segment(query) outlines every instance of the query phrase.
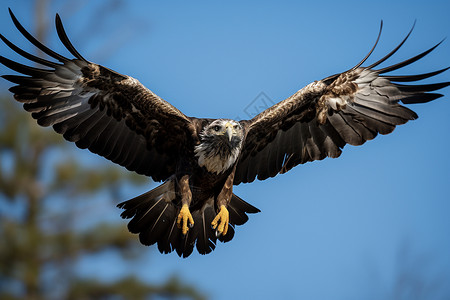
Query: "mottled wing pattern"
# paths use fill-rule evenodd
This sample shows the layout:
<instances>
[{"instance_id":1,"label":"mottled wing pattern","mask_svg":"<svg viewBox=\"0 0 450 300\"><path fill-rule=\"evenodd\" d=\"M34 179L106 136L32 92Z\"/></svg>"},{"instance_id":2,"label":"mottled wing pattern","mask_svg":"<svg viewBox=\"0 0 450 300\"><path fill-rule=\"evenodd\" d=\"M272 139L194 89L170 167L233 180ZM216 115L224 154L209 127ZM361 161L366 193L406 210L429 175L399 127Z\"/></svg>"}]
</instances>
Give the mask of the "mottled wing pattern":
<instances>
[{"instance_id":1,"label":"mottled wing pattern","mask_svg":"<svg viewBox=\"0 0 450 300\"><path fill-rule=\"evenodd\" d=\"M28 53L13 44L2 35L0 37L5 44L22 56L47 68L30 67L0 56L0 63L24 75L3 75L2 77L16 84L10 89L17 101L24 103L24 108L43 126L51 126L66 139L75 143L79 148L86 148L132 171L149 176L158 181L167 179L175 170L175 164L182 147L191 137L194 131L191 120L171 105L154 94L135 79L115 72L99 65L86 61L74 48L67 37L58 14L56 18L56 27L60 40L76 59L69 59L54 52L42 44L26 31L10 11L11 17L15 25L25 38L44 53L59 62L47 60Z\"/></svg>"},{"instance_id":2,"label":"mottled wing pattern","mask_svg":"<svg viewBox=\"0 0 450 300\"><path fill-rule=\"evenodd\" d=\"M440 43L420 54L405 61L380 69L373 69L392 56L404 43L411 33L412 29L403 41L391 52L375 63L367 67L360 67L371 54L378 42L380 35L371 51L357 66L347 71L310 84L285 100L275 105L248 121L242 121L248 132L241 156L237 166L234 184L253 181L257 178L263 180L288 171L296 165L329 157L339 157L345 144L360 145L380 134L387 134L392 132L396 126L417 118L416 113L398 103L407 104L428 102L443 96L433 91L449 86L449 82L431 84L411 85L402 84L429 78L443 72L448 68L424 74L403 76L391 76L386 74L417 61L435 49Z\"/></svg>"}]
</instances>

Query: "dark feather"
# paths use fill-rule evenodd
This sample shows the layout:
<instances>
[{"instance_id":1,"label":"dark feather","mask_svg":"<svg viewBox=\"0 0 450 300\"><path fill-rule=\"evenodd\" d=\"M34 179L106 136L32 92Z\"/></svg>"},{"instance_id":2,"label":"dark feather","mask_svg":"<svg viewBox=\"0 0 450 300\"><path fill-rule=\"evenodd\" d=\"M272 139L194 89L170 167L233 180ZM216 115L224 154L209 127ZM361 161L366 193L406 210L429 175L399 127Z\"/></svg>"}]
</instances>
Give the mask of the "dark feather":
<instances>
[{"instance_id":1,"label":"dark feather","mask_svg":"<svg viewBox=\"0 0 450 300\"><path fill-rule=\"evenodd\" d=\"M20 73L36 77L42 77L46 75L47 74L49 74L53 71L49 70L41 69L28 66L15 62L6 58L2 56L0 56L0 63L13 70Z\"/></svg>"},{"instance_id":2,"label":"dark feather","mask_svg":"<svg viewBox=\"0 0 450 300\"><path fill-rule=\"evenodd\" d=\"M414 21L413 25L410 30L406 36L396 48L395 48L389 53L379 60L367 67L365 68L369 69L372 69L379 65L388 59L398 51L403 45L407 40L411 34L416 24L416 21ZM361 64L357 66L361 66ZM355 69L357 68L352 68Z\"/></svg>"},{"instance_id":3,"label":"dark feather","mask_svg":"<svg viewBox=\"0 0 450 300\"><path fill-rule=\"evenodd\" d=\"M404 75L399 76L395 76L391 75L392 76L387 76L383 75L382 77L387 79L391 81L392 82L410 82L417 81L433 77L443 72L447 71L450 67L449 67L442 69L432 72L422 74L414 75L408 75L404 76Z\"/></svg>"},{"instance_id":4,"label":"dark feather","mask_svg":"<svg viewBox=\"0 0 450 300\"><path fill-rule=\"evenodd\" d=\"M191 255L194 249L195 243L195 238L193 234L192 235L192 230L189 230L186 235L182 236L181 240L177 248L175 248L176 251L179 256L185 258Z\"/></svg>"},{"instance_id":5,"label":"dark feather","mask_svg":"<svg viewBox=\"0 0 450 300\"><path fill-rule=\"evenodd\" d=\"M30 34L19 22L11 10L12 9L9 9L9 13L13 22L16 27L24 37L36 47L43 52L48 55L60 61L60 62L64 62L68 61L68 59L61 55L51 50L41 43Z\"/></svg>"},{"instance_id":6,"label":"dark feather","mask_svg":"<svg viewBox=\"0 0 450 300\"><path fill-rule=\"evenodd\" d=\"M21 49L12 43L8 40L2 35L0 33L0 38L7 46L20 55L32 61L49 67L55 68L59 65L57 64L33 55Z\"/></svg>"},{"instance_id":7,"label":"dark feather","mask_svg":"<svg viewBox=\"0 0 450 300\"><path fill-rule=\"evenodd\" d=\"M230 224L228 227L228 231L226 235L219 235L217 238L219 241L224 243L228 242L232 240L235 234L235 230L234 226Z\"/></svg>"},{"instance_id":8,"label":"dark feather","mask_svg":"<svg viewBox=\"0 0 450 300\"><path fill-rule=\"evenodd\" d=\"M58 36L59 38L72 55L81 60L87 63L88 63L88 61L82 57L79 53L74 47L67 36L60 18L59 14L56 14L55 22Z\"/></svg>"},{"instance_id":9,"label":"dark feather","mask_svg":"<svg viewBox=\"0 0 450 300\"><path fill-rule=\"evenodd\" d=\"M230 220L230 224L235 225L242 225L248 221L248 218L247 213L256 213L260 212L260 210L246 202L236 195L232 193L232 197L229 204L228 203L228 208Z\"/></svg>"},{"instance_id":10,"label":"dark feather","mask_svg":"<svg viewBox=\"0 0 450 300\"><path fill-rule=\"evenodd\" d=\"M443 94L435 93L426 93L422 94L415 94L406 97L401 100L404 104L409 104L426 103L434 100L439 98L443 96Z\"/></svg>"},{"instance_id":11,"label":"dark feather","mask_svg":"<svg viewBox=\"0 0 450 300\"><path fill-rule=\"evenodd\" d=\"M378 35L376 41L373 46L369 52L358 64L354 66L351 70L354 70L361 66L371 55L375 49L378 44L379 41L381 36L383 25L383 21L380 22L380 27ZM383 58L384 60L388 58ZM398 49L400 47L399 45ZM408 35L409 37L409 34ZM406 38L405 39L406 41Z\"/></svg>"},{"instance_id":12,"label":"dark feather","mask_svg":"<svg viewBox=\"0 0 450 300\"><path fill-rule=\"evenodd\" d=\"M139 234L139 238L142 244L147 245L152 245L159 241L168 229L167 227L168 223L169 216L166 215L168 211L169 207L173 207L171 203L163 202L163 206L159 207L160 213L152 217L155 218L146 225L146 229Z\"/></svg>"},{"instance_id":13,"label":"dark feather","mask_svg":"<svg viewBox=\"0 0 450 300\"><path fill-rule=\"evenodd\" d=\"M159 240L158 245L158 250L162 253L167 254L179 247L178 241L180 240L181 231L177 227L176 222L176 218L169 223L168 229L164 237ZM176 215L176 210L174 214Z\"/></svg>"},{"instance_id":14,"label":"dark feather","mask_svg":"<svg viewBox=\"0 0 450 300\"><path fill-rule=\"evenodd\" d=\"M205 204L205 206L202 210L198 210L194 213L197 215L197 218L194 218L194 222L198 223L199 226L195 225L194 228L197 227L198 229L197 233L198 237L196 246L199 253L203 255L207 254L211 252L215 249L216 245L216 239L215 232L210 225L216 214L213 207L209 204Z\"/></svg>"},{"instance_id":15,"label":"dark feather","mask_svg":"<svg viewBox=\"0 0 450 300\"><path fill-rule=\"evenodd\" d=\"M438 43L434 46L427 50L411 58L399 63L377 70L378 73L381 74L397 70L403 67L411 64L426 56L427 55L439 46L443 41L442 39L442 41Z\"/></svg>"},{"instance_id":16,"label":"dark feather","mask_svg":"<svg viewBox=\"0 0 450 300\"><path fill-rule=\"evenodd\" d=\"M416 85L404 85L396 84L396 86L400 91L406 93L404 94L409 94L413 93L417 94L418 93L422 93L434 91L441 89L450 85L450 82L445 82L441 83L430 84Z\"/></svg>"}]
</instances>

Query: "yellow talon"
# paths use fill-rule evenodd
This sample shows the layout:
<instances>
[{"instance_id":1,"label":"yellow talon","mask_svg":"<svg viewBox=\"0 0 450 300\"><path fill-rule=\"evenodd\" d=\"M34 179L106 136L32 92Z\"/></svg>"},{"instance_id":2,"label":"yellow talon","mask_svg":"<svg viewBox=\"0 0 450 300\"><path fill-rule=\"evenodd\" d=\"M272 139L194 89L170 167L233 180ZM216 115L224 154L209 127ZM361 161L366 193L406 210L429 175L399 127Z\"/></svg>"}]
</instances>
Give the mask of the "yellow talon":
<instances>
[{"instance_id":1,"label":"yellow talon","mask_svg":"<svg viewBox=\"0 0 450 300\"><path fill-rule=\"evenodd\" d=\"M190 224L191 229L194 224L194 222L191 214L189 210L189 208L187 204L183 204L183 205L177 218L177 227L182 229L182 231L183 235L187 234L187 233L189 229L188 224L188 220ZM181 222L182 220L182 224L181 226Z\"/></svg>"},{"instance_id":2,"label":"yellow talon","mask_svg":"<svg viewBox=\"0 0 450 300\"><path fill-rule=\"evenodd\" d=\"M228 230L229 217L229 213L227 209L224 205L221 205L219 213L218 213L214 219L211 224L214 230L215 229L217 228L217 231L219 234L226 235L226 234Z\"/></svg>"}]
</instances>

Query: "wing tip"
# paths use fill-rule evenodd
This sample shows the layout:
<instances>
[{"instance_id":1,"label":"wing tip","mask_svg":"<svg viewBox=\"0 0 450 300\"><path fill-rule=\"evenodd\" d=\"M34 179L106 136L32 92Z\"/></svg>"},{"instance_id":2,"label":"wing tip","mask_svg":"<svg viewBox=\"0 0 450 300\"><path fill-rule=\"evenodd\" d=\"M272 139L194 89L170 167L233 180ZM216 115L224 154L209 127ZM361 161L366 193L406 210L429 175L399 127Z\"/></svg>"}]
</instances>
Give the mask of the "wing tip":
<instances>
[{"instance_id":1,"label":"wing tip","mask_svg":"<svg viewBox=\"0 0 450 300\"><path fill-rule=\"evenodd\" d=\"M16 19L16 18L13 12L12 13L12 9L9 7L8 6L8 10L11 18Z\"/></svg>"},{"instance_id":2,"label":"wing tip","mask_svg":"<svg viewBox=\"0 0 450 300\"><path fill-rule=\"evenodd\" d=\"M55 28L56 26L58 36L60 40L69 52L75 57L87 63L89 62L75 49L75 48L68 37L65 31L60 15L56 12L55 19Z\"/></svg>"},{"instance_id":3,"label":"wing tip","mask_svg":"<svg viewBox=\"0 0 450 300\"><path fill-rule=\"evenodd\" d=\"M349 70L354 70L361 66L371 55L375 49L378 44L379 41L381 37L383 26L383 20L380 21L380 26L378 35L376 40L374 44L368 54L356 65L351 69Z\"/></svg>"}]
</instances>

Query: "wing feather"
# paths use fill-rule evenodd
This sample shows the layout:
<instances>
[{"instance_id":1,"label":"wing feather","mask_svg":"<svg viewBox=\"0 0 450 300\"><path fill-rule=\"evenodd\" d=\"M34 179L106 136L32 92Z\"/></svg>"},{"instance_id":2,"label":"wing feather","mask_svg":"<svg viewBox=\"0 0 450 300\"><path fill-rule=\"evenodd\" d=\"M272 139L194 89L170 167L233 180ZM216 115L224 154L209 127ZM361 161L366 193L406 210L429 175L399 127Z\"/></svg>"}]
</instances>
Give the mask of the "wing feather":
<instances>
[{"instance_id":1,"label":"wing feather","mask_svg":"<svg viewBox=\"0 0 450 300\"><path fill-rule=\"evenodd\" d=\"M56 16L56 27L59 38L75 59L69 59L53 51L41 43L24 28L10 10L12 21L20 33L34 46L49 56L49 59L40 58L22 50L0 34L0 39L12 50L32 62L37 63L49 69L28 66L0 56L0 63L22 75L5 75L1 77L17 85L10 88L16 100L24 104L24 109L30 112L40 126L51 126L66 139L75 143L79 148L85 148L133 171L150 176L156 181L165 180L171 175L180 156L187 148L191 148L196 132L191 120L174 107L154 94L135 79L90 62L83 58L71 43L64 30L60 17Z\"/></svg>"},{"instance_id":2,"label":"wing feather","mask_svg":"<svg viewBox=\"0 0 450 300\"><path fill-rule=\"evenodd\" d=\"M443 96L432 92L447 87L450 82L412 85L399 84L398 82L413 82L433 77L450 69L444 68L436 71L415 75L383 75L387 73L400 69L421 59L438 47L442 42L407 60L376 70L375 68L395 54L404 44L412 32L412 28L405 38L389 53L368 67L360 67L372 53L379 40L379 34L376 43L365 58L353 68L343 73L330 76L320 81L313 82L290 97L276 104L250 120L240 121L246 128L247 134L236 170L234 183L250 182L257 178L261 180L286 172L295 166L309 161L320 160L326 157L339 157L345 144L361 145L381 134L391 133L397 126L417 118L416 113L398 103L400 101L405 104L429 102Z\"/></svg>"}]
</instances>

